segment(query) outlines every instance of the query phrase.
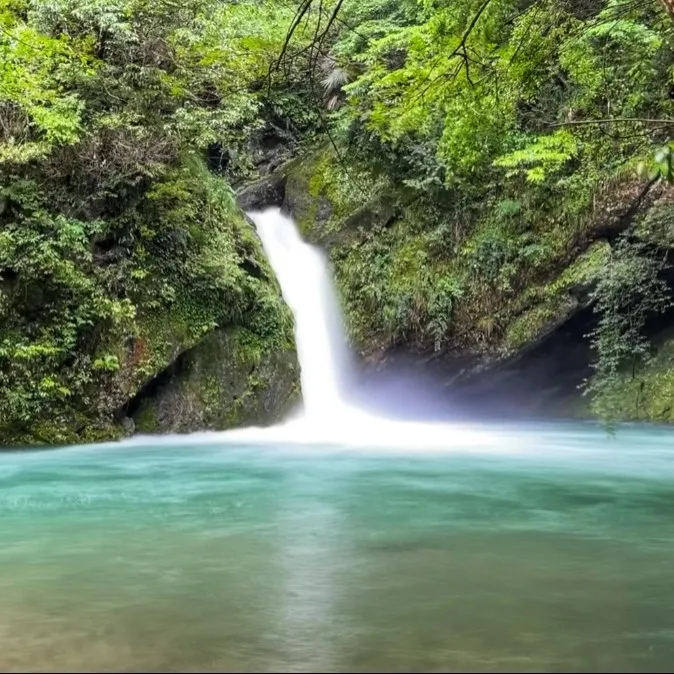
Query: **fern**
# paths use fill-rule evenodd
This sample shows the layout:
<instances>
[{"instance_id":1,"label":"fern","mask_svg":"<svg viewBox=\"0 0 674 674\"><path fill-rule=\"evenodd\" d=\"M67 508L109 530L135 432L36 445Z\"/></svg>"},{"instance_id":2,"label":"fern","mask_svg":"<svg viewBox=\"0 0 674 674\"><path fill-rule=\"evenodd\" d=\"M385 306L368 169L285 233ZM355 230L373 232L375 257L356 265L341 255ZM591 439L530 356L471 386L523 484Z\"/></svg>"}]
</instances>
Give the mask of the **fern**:
<instances>
[{"instance_id":1,"label":"fern","mask_svg":"<svg viewBox=\"0 0 674 674\"><path fill-rule=\"evenodd\" d=\"M494 166L510 169L506 174L507 178L523 174L530 183L542 183L552 174L558 173L566 163L578 154L578 141L569 131L562 130L550 135L536 138L534 142L523 148L498 158L494 162Z\"/></svg>"}]
</instances>

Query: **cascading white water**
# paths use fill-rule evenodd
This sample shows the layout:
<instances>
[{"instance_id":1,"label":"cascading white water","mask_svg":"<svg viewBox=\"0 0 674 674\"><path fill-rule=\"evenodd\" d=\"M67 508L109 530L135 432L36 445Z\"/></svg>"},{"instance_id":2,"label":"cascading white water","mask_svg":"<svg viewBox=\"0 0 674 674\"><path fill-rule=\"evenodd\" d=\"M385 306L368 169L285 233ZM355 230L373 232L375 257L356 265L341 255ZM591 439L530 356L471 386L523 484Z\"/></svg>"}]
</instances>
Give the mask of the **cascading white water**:
<instances>
[{"instance_id":1,"label":"cascading white water","mask_svg":"<svg viewBox=\"0 0 674 674\"><path fill-rule=\"evenodd\" d=\"M301 373L302 391L306 415L312 419L331 418L344 406L343 389L349 370L349 356L341 322L340 312L329 274L327 262L320 250L303 241L292 219L282 214L279 208L271 208L262 212L248 213L256 227L266 253L280 284L284 298L294 314L296 340Z\"/></svg>"},{"instance_id":2,"label":"cascading white water","mask_svg":"<svg viewBox=\"0 0 674 674\"><path fill-rule=\"evenodd\" d=\"M300 443L312 445L337 444L343 446L412 449L447 449L460 439L464 450L469 444L478 447L486 442L483 434L454 425L395 421L375 416L350 404L345 394L345 385L349 380L350 358L341 322L341 317L329 274L329 268L322 252L303 241L292 219L282 214L279 208L271 208L264 211L248 213L257 229L267 256L279 282L284 297L293 312L304 405L304 416L270 428L247 428L229 431L224 435L233 442L261 442L265 444L279 442Z\"/></svg>"}]
</instances>

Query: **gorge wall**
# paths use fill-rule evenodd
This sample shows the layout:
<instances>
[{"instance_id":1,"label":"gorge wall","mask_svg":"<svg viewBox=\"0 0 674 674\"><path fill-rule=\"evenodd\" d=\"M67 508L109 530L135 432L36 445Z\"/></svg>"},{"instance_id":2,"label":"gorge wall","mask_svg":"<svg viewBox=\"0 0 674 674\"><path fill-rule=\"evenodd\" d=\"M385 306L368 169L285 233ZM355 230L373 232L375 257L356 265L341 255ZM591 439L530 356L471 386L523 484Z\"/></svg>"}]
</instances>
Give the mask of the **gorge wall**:
<instances>
[{"instance_id":1,"label":"gorge wall","mask_svg":"<svg viewBox=\"0 0 674 674\"><path fill-rule=\"evenodd\" d=\"M278 204L294 216L306 238L329 249L352 343L361 356L363 381L354 395L373 407L388 407L403 415L446 417L591 417L590 395L583 395L583 385L592 375L593 352L589 338L599 318L593 308L592 291L601 275L613 264L613 245L627 229L643 230L674 247L674 191L666 182L631 178L606 185L595 200L592 210L579 221L557 250L543 272L522 266L515 283L504 289L472 273L471 260L489 234L489 223L449 251L436 231L424 232L427 216L405 189L375 188L366 194L348 186L340 160L331 147L287 164L277 172L240 191L238 198L247 208ZM623 371L620 398L612 402L622 419L668 422L674 420L672 401L674 370L672 333L674 315L669 311L648 320L645 330L654 348L648 366ZM508 262L496 260L497 274ZM447 218L434 212L441 225Z\"/></svg>"},{"instance_id":2,"label":"gorge wall","mask_svg":"<svg viewBox=\"0 0 674 674\"><path fill-rule=\"evenodd\" d=\"M119 437L127 432L215 429L276 420L299 400L292 320L244 210L278 204L295 216L306 238L329 249L351 341L364 365L361 395L374 405L398 391L397 406L405 414L532 414L671 421L674 407L674 348L671 335L674 153L674 22L664 2L619 0L427 0L347 0L280 4L272 0L93 3L89 0L15 0L0 11L0 436L0 444L68 443Z\"/></svg>"}]
</instances>

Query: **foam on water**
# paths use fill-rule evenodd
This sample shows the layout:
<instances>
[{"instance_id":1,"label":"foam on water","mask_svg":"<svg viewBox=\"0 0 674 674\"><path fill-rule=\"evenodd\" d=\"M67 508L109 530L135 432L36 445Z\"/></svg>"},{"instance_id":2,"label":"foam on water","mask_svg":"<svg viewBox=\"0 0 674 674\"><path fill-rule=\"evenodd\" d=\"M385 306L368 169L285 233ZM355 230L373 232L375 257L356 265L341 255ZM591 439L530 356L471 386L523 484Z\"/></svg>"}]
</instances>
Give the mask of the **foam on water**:
<instances>
[{"instance_id":1,"label":"foam on water","mask_svg":"<svg viewBox=\"0 0 674 674\"><path fill-rule=\"evenodd\" d=\"M320 250L303 241L292 219L282 214L279 208L271 208L261 212L248 213L257 229L267 256L279 282L284 298L294 314L296 341L301 372L301 381L304 410L300 415L280 425L268 429L252 428L228 432L228 439L247 442L287 442L297 444L324 444L355 445L362 448L448 449L458 445L465 450L469 446L505 446L487 433L456 425L396 421L373 415L348 403L343 392L351 377L351 361L343 329L339 307L331 281L328 264Z\"/></svg>"},{"instance_id":2,"label":"foam on water","mask_svg":"<svg viewBox=\"0 0 674 674\"><path fill-rule=\"evenodd\" d=\"M286 300L295 317L295 334L301 373L303 409L284 422L267 428L252 427L222 432L192 433L187 441L185 436L137 436L122 443L137 446L200 444L239 447L251 445L267 448L277 447L316 449L337 448L348 451L412 452L418 455L429 452L516 456L542 459L540 450L544 447L545 461L561 459L566 465L595 464L602 469L606 469L606 451L618 452L612 458L612 468L623 471L642 469L655 471L669 465L669 455L664 456L655 438L649 439L649 449L629 440L610 447L606 433L589 424L561 430L558 424L549 428L539 425L483 425L451 423L402 421L375 415L350 403L346 394L352 375L351 357L347 345L338 304L331 280L329 266L321 251L303 241L292 219L282 214L277 207L250 214ZM668 436L663 445L669 450L670 440Z\"/></svg>"}]
</instances>

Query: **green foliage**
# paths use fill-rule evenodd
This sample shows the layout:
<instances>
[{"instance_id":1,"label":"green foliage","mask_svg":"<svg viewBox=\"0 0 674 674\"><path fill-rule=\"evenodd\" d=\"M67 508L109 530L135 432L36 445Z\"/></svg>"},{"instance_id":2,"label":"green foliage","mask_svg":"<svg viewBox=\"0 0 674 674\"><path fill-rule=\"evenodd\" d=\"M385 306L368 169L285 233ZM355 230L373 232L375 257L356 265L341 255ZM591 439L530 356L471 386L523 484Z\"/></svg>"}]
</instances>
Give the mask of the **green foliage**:
<instances>
[{"instance_id":1,"label":"green foliage","mask_svg":"<svg viewBox=\"0 0 674 674\"><path fill-rule=\"evenodd\" d=\"M520 295L518 304L524 305L524 310L511 321L506 329L505 340L509 349L518 349L540 337L545 330L568 317L580 304L574 293L578 291L593 288L611 260L611 247L605 242L600 242L595 244L582 254L555 279L549 283L533 286Z\"/></svg>"},{"instance_id":2,"label":"green foliage","mask_svg":"<svg viewBox=\"0 0 674 674\"><path fill-rule=\"evenodd\" d=\"M599 400L603 410L610 409L610 419L616 419L636 421L647 421L659 423L674 423L674 341L670 332L654 346L653 352L646 363L637 368L623 370L618 377L614 386Z\"/></svg>"},{"instance_id":3,"label":"green foliage","mask_svg":"<svg viewBox=\"0 0 674 674\"><path fill-rule=\"evenodd\" d=\"M340 222L355 209L346 208L331 219L333 258L353 338L363 352L402 341L417 349L460 347L502 354L524 347L582 305L595 302L604 322L592 338L598 352L596 375L588 386L598 414L625 361L645 362L648 345L638 324L660 306L664 290L648 247L655 241L672 246L671 219L665 214L637 239L626 239L612 252L607 241L592 242L624 229L623 213L631 214L647 181L672 181L671 138L674 24L656 3L608 0L587 3L509 0L344 1L341 23L330 40L330 55L351 75L340 87L345 99L330 116L333 137L347 165L335 169L355 195L361 183L398 196L404 213L388 228L361 222L358 235L339 232ZM320 237L325 231L311 224L320 214L319 206L302 221L304 230ZM609 309L606 298L613 293L616 305ZM313 175L317 184L325 171Z\"/></svg>"},{"instance_id":4,"label":"green foliage","mask_svg":"<svg viewBox=\"0 0 674 674\"><path fill-rule=\"evenodd\" d=\"M144 202L115 220L86 222L51 215L39 200L34 210L12 206L13 220L6 223L0 235L0 267L4 270L0 362L0 385L4 394L0 399L0 417L8 426L29 428L33 420L48 411L55 423L71 426L73 408L95 415L109 414L130 397L145 380L167 365L178 352L195 344L205 333L219 326L245 323L269 340L284 340L291 325L260 256L259 245L247 224L234 210L232 195L225 184L188 164L169 173L148 191ZM101 239L112 231L133 238ZM247 265L257 265L259 276L246 272ZM25 204L36 198L35 194L23 195Z\"/></svg>"},{"instance_id":5,"label":"green foliage","mask_svg":"<svg viewBox=\"0 0 674 674\"><path fill-rule=\"evenodd\" d=\"M568 131L562 130L548 136L537 137L534 142L520 150L512 152L495 160L494 166L512 169L506 173L506 177L510 177L524 173L527 181L533 183L543 183L552 174L559 172L577 153L577 139Z\"/></svg>"},{"instance_id":6,"label":"green foliage","mask_svg":"<svg viewBox=\"0 0 674 674\"><path fill-rule=\"evenodd\" d=\"M229 185L207 173L202 160L208 150L219 155L220 173L231 182L254 178L260 141L269 133L295 150L330 132L331 152L306 165L300 180L311 198L302 211L302 230L331 239L337 275L355 341L365 350L404 341L418 349L469 348L506 352L524 345L578 304L576 286L591 289L603 322L594 338L600 358L588 391L604 402L627 361L648 362L640 326L648 313L660 309L663 288L647 245L626 239L615 249L610 266L589 244L610 228L611 203L641 192L619 185L642 185L643 175L672 182L671 137L674 23L653 3L613 0L579 3L548 0L343 0L338 20L330 20L338 0L314 1L297 23L297 4L257 0L110 0L0 0L0 436L6 441L114 433L114 414L146 381L215 328L235 325L285 349L291 337L290 322L254 235L237 212ZM674 241L666 217L641 228L642 241ZM346 217L351 230L339 231Z\"/></svg>"},{"instance_id":7,"label":"green foliage","mask_svg":"<svg viewBox=\"0 0 674 674\"><path fill-rule=\"evenodd\" d=\"M230 186L207 172L203 158L209 145L220 147L226 160L225 175L239 179L251 174L248 137L262 126L267 94L253 85L264 77L283 40L281 27L293 12L273 10L271 3L155 0L3 0L0 4L0 442L71 441L95 428L102 435L116 435L115 415L145 382L217 326L244 325L267 342L288 345L291 323L262 255L259 242L236 208ZM49 418L49 427L36 423Z\"/></svg>"},{"instance_id":8,"label":"green foliage","mask_svg":"<svg viewBox=\"0 0 674 674\"><path fill-rule=\"evenodd\" d=\"M644 162L642 169L649 168L649 178L654 179L661 178L670 183L674 182L674 143L670 143L658 149L655 153L651 161Z\"/></svg>"},{"instance_id":9,"label":"green foliage","mask_svg":"<svg viewBox=\"0 0 674 674\"><path fill-rule=\"evenodd\" d=\"M451 331L452 316L455 305L464 292L461 281L448 270L444 270L428 255L426 239L408 236L405 221L397 224L396 229L383 233L365 245L357 245L336 252L337 278L350 320L352 335L357 344L375 343L379 346L389 346L402 341L409 343L430 343L435 351L445 347Z\"/></svg>"},{"instance_id":10,"label":"green foliage","mask_svg":"<svg viewBox=\"0 0 674 674\"><path fill-rule=\"evenodd\" d=\"M586 391L594 395L593 406L595 412L611 423L620 417L616 412L621 409L624 392L622 385L624 370L632 371L633 377L636 370L651 365L652 353L651 346L644 333L646 320L652 314L662 312L671 305L668 289L660 275L666 266L662 253L652 250L646 243L623 238L614 248L592 294L599 320L598 326L590 336L597 355L593 376L586 384Z\"/></svg>"},{"instance_id":11,"label":"green foliage","mask_svg":"<svg viewBox=\"0 0 674 674\"><path fill-rule=\"evenodd\" d=\"M666 83L671 79L672 57L666 41L672 26L664 25L657 8L620 0L592 4L578 16L572 3L536 2L527 5L511 0L414 3L410 1L392 4L384 2L345 3L345 17L364 20L371 38L366 41L344 28L333 51L358 63L362 74L346 88L349 105L339 113L340 126L372 143L381 143L400 160L394 171L422 188L429 183L418 183L419 167L410 161L415 146L425 146L426 172L435 173L446 186L474 191L478 173L482 189L498 176L490 167L526 170L528 179L542 185L550 182L569 160L583 157L586 143L594 154L596 139L613 154L617 148L609 134L597 134L598 128L572 127L555 131L549 125L586 118L648 116L655 110L672 111ZM648 137L633 134L625 147L647 146Z\"/></svg>"}]
</instances>

